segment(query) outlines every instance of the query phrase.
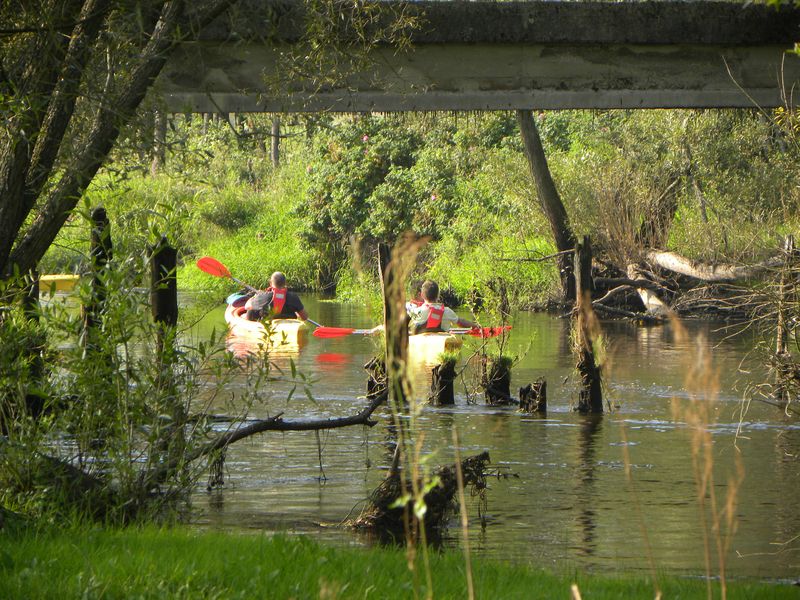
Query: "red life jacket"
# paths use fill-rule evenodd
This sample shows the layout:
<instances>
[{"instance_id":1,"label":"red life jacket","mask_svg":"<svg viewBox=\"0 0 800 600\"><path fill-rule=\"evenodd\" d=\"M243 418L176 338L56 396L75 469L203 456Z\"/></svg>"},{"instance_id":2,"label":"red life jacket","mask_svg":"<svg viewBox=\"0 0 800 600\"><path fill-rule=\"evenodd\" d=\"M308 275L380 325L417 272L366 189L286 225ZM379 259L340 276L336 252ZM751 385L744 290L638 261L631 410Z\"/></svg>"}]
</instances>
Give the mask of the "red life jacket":
<instances>
[{"instance_id":1,"label":"red life jacket","mask_svg":"<svg viewBox=\"0 0 800 600\"><path fill-rule=\"evenodd\" d=\"M286 302L287 292L286 288L270 288L273 294L272 303L272 310L271 308L273 314L279 314L282 312L285 302Z\"/></svg>"},{"instance_id":2,"label":"red life jacket","mask_svg":"<svg viewBox=\"0 0 800 600\"><path fill-rule=\"evenodd\" d=\"M445 308L443 304L434 305L426 303L429 309L429 314L426 325L426 330L441 330L442 321Z\"/></svg>"}]
</instances>

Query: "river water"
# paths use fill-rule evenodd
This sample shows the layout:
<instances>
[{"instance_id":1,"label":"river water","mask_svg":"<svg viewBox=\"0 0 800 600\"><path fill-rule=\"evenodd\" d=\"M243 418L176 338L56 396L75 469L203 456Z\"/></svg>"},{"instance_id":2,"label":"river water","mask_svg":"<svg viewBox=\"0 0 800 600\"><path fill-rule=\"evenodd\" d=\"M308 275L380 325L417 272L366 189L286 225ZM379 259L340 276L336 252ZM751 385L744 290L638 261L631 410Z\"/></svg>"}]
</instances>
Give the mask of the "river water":
<instances>
[{"instance_id":1,"label":"river water","mask_svg":"<svg viewBox=\"0 0 800 600\"><path fill-rule=\"evenodd\" d=\"M415 435L422 438L429 465L441 465L453 462L453 428L458 432L462 456L489 450L493 467L510 476L490 479L487 502L480 515L478 499L468 498L470 547L474 555L547 567L626 571L658 571L701 574L705 572L704 538L710 543L714 574L718 573L717 540L727 543L724 558L727 575L779 579L799 578L800 565L800 425L764 402L744 402L749 383L763 381L764 374L752 349L758 340L752 332L735 334L719 324L686 322L684 336L676 325L646 326L614 322L600 323L606 351L605 392L609 410L598 420L573 413L577 391L568 320L537 313L515 313L507 349L520 359L513 369L512 390L543 376L549 385L547 418L524 415L511 408L488 406L470 390L474 371L468 364L458 384L455 407L424 407L415 423ZM335 525L357 514L369 492L379 484L388 466L386 410L379 410L375 428L351 427L321 434L321 459L314 433L265 434L233 445L227 454L225 487L209 492L201 485L193 496L194 520L199 526L230 530L287 531L342 545L375 543L364 535ZM271 358L278 367L288 371L292 360L300 372L314 379L313 402L298 392L287 402L288 386L277 382L251 410L251 418L284 413L285 419L306 419L354 414L362 407L366 376L363 366L377 349L373 341L360 335L338 339L312 338L297 352ZM684 410L706 409L713 477L701 510L693 457L693 425ZM312 319L331 326L368 327L375 325L366 308L303 297ZM205 316L196 334L203 337L225 328L222 307ZM734 519L721 530L736 532L728 539L712 532L712 504ZM442 538L445 546L459 546L461 533L456 516ZM420 369L414 376L420 395L425 395L426 373ZM478 340L467 339L461 356L466 359L476 347ZM711 362L697 372L700 356L710 356ZM740 479L731 497L729 481ZM732 511L724 510L730 496Z\"/></svg>"}]
</instances>

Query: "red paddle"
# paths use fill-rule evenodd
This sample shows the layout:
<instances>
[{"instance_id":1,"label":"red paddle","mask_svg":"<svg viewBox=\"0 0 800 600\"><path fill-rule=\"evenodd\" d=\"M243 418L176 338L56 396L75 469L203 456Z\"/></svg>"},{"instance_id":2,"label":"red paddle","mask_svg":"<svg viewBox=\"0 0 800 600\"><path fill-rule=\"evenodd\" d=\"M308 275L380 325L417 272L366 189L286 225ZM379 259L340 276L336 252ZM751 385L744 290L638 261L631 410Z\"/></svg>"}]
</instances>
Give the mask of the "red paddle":
<instances>
[{"instance_id":1,"label":"red paddle","mask_svg":"<svg viewBox=\"0 0 800 600\"><path fill-rule=\"evenodd\" d=\"M511 329L511 325L504 325L504 326L473 328L465 331L466 334L475 337L484 338L497 337Z\"/></svg>"},{"instance_id":2,"label":"red paddle","mask_svg":"<svg viewBox=\"0 0 800 600\"><path fill-rule=\"evenodd\" d=\"M197 264L198 268L206 273L216 277L225 277L229 278L247 289L256 293L260 291L256 288L232 276L228 268L221 262L209 256L205 256L198 259ZM319 328L323 326L310 319L306 320Z\"/></svg>"},{"instance_id":3,"label":"red paddle","mask_svg":"<svg viewBox=\"0 0 800 600\"><path fill-rule=\"evenodd\" d=\"M315 330L312 334L316 337L325 338L335 338L344 337L350 335L368 335L373 334L381 330L380 326L372 329L362 329L331 327L324 326ZM461 335L465 334L473 337L484 338L496 337L511 329L510 324L504 326L466 329L452 329L447 332L452 334Z\"/></svg>"},{"instance_id":4,"label":"red paddle","mask_svg":"<svg viewBox=\"0 0 800 600\"><path fill-rule=\"evenodd\" d=\"M258 289L253 287L234 277L232 275L226 266L214 258L207 256L203 256L197 262L198 268L206 273L216 277L224 277L229 278L244 287L255 292L259 291Z\"/></svg>"},{"instance_id":5,"label":"red paddle","mask_svg":"<svg viewBox=\"0 0 800 600\"><path fill-rule=\"evenodd\" d=\"M379 330L377 329L363 329L345 328L326 326L316 328L312 335L321 338L335 338L344 337L350 335L369 335Z\"/></svg>"}]
</instances>

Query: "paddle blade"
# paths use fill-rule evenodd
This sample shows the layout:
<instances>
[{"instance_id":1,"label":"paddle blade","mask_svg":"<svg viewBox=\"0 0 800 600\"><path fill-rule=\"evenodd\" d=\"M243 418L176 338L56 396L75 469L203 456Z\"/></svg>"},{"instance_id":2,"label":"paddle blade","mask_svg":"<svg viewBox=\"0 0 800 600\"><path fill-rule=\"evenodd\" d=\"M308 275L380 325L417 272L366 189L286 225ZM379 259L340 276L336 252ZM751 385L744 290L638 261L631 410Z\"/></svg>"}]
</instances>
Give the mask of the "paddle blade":
<instances>
[{"instance_id":1,"label":"paddle blade","mask_svg":"<svg viewBox=\"0 0 800 600\"><path fill-rule=\"evenodd\" d=\"M231 277L231 273L224 264L211 257L206 256L201 258L197 262L197 266L206 273L216 277Z\"/></svg>"},{"instance_id":2,"label":"paddle blade","mask_svg":"<svg viewBox=\"0 0 800 600\"><path fill-rule=\"evenodd\" d=\"M312 335L319 338L336 338L350 335L356 331L354 328L342 328L326 326L322 326L315 329Z\"/></svg>"},{"instance_id":3,"label":"paddle blade","mask_svg":"<svg viewBox=\"0 0 800 600\"><path fill-rule=\"evenodd\" d=\"M474 328L468 331L468 335L475 337L484 338L497 337L511 329L511 325L505 325L505 326Z\"/></svg>"}]
</instances>

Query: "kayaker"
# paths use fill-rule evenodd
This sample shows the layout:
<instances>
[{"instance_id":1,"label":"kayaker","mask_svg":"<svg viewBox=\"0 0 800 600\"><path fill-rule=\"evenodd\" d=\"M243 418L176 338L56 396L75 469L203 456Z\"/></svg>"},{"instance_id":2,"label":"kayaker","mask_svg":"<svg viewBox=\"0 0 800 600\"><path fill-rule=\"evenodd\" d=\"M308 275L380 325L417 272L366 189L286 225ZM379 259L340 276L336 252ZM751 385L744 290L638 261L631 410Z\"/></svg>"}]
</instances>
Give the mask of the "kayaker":
<instances>
[{"instance_id":1,"label":"kayaker","mask_svg":"<svg viewBox=\"0 0 800 600\"><path fill-rule=\"evenodd\" d=\"M308 317L301 300L297 294L286 289L286 276L281 272L274 272L270 279L270 287L266 290L258 292L244 304L247 310L246 319L256 321L265 318L274 319L272 318L292 319L297 318L305 321Z\"/></svg>"},{"instance_id":2,"label":"kayaker","mask_svg":"<svg viewBox=\"0 0 800 600\"><path fill-rule=\"evenodd\" d=\"M478 327L478 324L470 320L459 317L454 311L439 302L439 286L435 281L427 280L422 284L421 293L423 304L417 307L407 305L407 310L410 320L410 331L412 335L417 333L447 331L454 327L464 327L469 328Z\"/></svg>"}]
</instances>

